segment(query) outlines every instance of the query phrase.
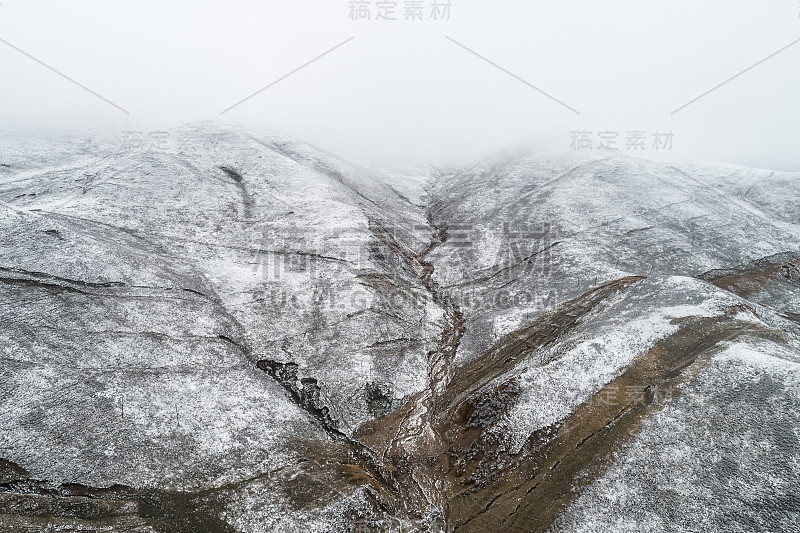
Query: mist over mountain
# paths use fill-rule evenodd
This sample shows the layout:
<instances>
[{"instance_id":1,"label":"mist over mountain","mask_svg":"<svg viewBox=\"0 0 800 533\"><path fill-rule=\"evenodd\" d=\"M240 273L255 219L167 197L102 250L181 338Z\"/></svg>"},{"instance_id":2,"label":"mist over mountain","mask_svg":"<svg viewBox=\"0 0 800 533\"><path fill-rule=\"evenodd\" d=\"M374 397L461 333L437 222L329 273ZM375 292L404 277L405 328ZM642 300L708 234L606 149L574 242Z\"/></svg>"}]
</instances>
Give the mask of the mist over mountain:
<instances>
[{"instance_id":1,"label":"mist over mountain","mask_svg":"<svg viewBox=\"0 0 800 533\"><path fill-rule=\"evenodd\" d=\"M267 532L319 531L800 531L800 174L724 165L658 162L602 151L557 155L519 150L502 152L468 167L396 169L355 163L291 137L265 130L203 122L169 130L167 144L120 142L105 136L62 135L3 138L0 147L0 527L4 531Z\"/></svg>"}]
</instances>

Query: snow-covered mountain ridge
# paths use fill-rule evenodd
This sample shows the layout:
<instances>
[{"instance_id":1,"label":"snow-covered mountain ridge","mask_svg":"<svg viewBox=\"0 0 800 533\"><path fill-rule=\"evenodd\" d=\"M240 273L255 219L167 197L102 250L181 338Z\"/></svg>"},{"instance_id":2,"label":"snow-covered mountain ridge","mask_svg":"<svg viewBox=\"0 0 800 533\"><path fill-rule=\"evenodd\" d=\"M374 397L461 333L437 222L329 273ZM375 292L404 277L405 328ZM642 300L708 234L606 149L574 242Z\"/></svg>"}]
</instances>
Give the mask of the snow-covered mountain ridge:
<instances>
[{"instance_id":1,"label":"snow-covered mountain ridge","mask_svg":"<svg viewBox=\"0 0 800 533\"><path fill-rule=\"evenodd\" d=\"M0 524L4 531L239 531L640 531L795 531L800 515L798 504L800 435L800 175L720 165L670 164L619 156L497 155L469 168L432 172L421 190L419 170L405 173L354 164L288 136L204 122L170 131L175 147L136 150L101 139L65 139L0 145L0 373Z\"/></svg>"}]
</instances>

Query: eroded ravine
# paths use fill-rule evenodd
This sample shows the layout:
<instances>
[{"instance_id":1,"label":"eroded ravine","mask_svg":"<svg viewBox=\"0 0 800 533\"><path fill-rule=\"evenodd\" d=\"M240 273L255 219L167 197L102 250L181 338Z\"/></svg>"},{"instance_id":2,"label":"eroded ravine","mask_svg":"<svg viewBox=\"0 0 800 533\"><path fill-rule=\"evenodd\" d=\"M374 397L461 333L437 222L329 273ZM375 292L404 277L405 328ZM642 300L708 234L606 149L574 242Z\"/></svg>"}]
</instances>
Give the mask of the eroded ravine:
<instances>
[{"instance_id":1,"label":"eroded ravine","mask_svg":"<svg viewBox=\"0 0 800 533\"><path fill-rule=\"evenodd\" d=\"M454 369L453 362L464 331L464 318L458 306L439 290L433 278L434 268L425 258L448 239L446 231L434 225L429 216L433 235L429 245L421 252L414 251L397 240L393 231L378 220L370 219L370 229L373 235L417 277L442 314L441 333L435 348L427 354L426 383L424 389L415 395L399 410L389 416L396 419L387 445L376 447L359 438L359 431L352 438L339 429L337 421L331 418L330 409L323 404L318 381L311 377L300 378L297 363L260 360L256 365L286 389L293 401L319 423L332 440L348 448L348 463L360 470L373 490L373 502L376 512L385 513L418 530L435 531L443 529L446 522L447 492L442 474L445 468L441 463L441 452L445 446L434 409L451 383Z\"/></svg>"},{"instance_id":2,"label":"eroded ravine","mask_svg":"<svg viewBox=\"0 0 800 533\"><path fill-rule=\"evenodd\" d=\"M663 390L675 397L700 372L719 344L742 335L760 335L780 343L785 341L783 332L758 326L754 321L738 319L738 313L753 313L747 306L737 306L721 317L688 317L677 321L678 331L664 339L626 368L619 377L604 386L560 423L533 433L519 452L508 451L502 432L494 432L494 423L515 403L519 390L512 368L524 361L526 365L546 364L561 355L553 349L599 306L641 282L644 278L630 277L608 282L556 307L497 342L492 348L462 367L450 366L443 389L423 392L398 411L362 425L355 435L378 453L383 453L434 496L414 505L439 505L445 522L436 531L506 531L523 532L546 531L580 492L609 467L615 454L634 438L642 424L664 405ZM408 419L420 412L426 419L425 433L412 433ZM397 449L397 433L407 435L416 446ZM418 516L424 508L405 510ZM631 389L640 393L631 397Z\"/></svg>"},{"instance_id":3,"label":"eroded ravine","mask_svg":"<svg viewBox=\"0 0 800 533\"><path fill-rule=\"evenodd\" d=\"M393 435L382 451L382 456L398 467L401 491L405 493L403 497L404 507L403 511L422 521L430 529L446 523L446 481L440 474L442 467L439 456L444 443L436 422L435 406L449 386L453 376L455 356L465 329L465 321L459 306L439 290L433 278L434 267L426 257L447 240L447 233L445 229L436 225L430 215L427 221L435 233L425 251L416 252L403 245L379 221L371 220L370 227L374 235L407 265L418 277L434 302L441 310L444 323L436 348L427 354L427 369L426 386L401 410L402 416L393 430Z\"/></svg>"},{"instance_id":4,"label":"eroded ravine","mask_svg":"<svg viewBox=\"0 0 800 533\"><path fill-rule=\"evenodd\" d=\"M445 372L444 377L432 373L430 387L413 398L402 408L382 418L366 422L353 435L397 467L396 478L402 491L409 496L402 500L408 504L399 511L411 522L425 526L420 531L451 531L459 511L453 512L457 496L481 484L491 487L495 479L490 476L480 480L476 475L481 470L495 470L506 465L492 459L497 445L480 436L492 421L476 414L486 412L486 406L498 405L498 395L485 394L484 386L538 351L552 346L574 329L589 313L606 300L638 283L643 278L624 278L594 289L535 320L503 338L494 347L464 366L458 367L452 363L458 345L440 345L441 353L431 355L431 370ZM408 422L419 416L424 431L419 431L419 426ZM505 408L514 400L514 394L505 394ZM477 515L483 507L476 505L469 508ZM443 341L454 333L444 330ZM530 461L532 457L524 456L519 461ZM448 364L442 369L438 364Z\"/></svg>"}]
</instances>

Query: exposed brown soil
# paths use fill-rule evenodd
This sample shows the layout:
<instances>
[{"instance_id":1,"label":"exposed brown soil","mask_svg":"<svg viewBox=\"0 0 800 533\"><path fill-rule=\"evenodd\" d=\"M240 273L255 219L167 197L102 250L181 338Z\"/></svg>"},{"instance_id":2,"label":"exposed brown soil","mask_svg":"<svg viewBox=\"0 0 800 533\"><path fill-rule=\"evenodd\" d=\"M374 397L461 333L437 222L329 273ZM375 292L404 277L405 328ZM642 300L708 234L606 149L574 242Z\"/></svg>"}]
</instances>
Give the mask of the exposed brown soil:
<instances>
[{"instance_id":1,"label":"exposed brown soil","mask_svg":"<svg viewBox=\"0 0 800 533\"><path fill-rule=\"evenodd\" d=\"M643 423L666 402L679 395L682 388L702 369L720 343L744 335L763 335L779 342L785 340L782 331L765 329L734 318L735 312L750 312L746 307L732 309L727 316L716 318L688 318L678 321L679 330L662 341L628 367L623 374L601 389L559 424L534 432L518 454L511 454L501 436L492 433L492 425L513 403L519 391L514 376L498 382L497 378L525 359L530 364L545 364L560 355L547 349L572 330L589 312L606 299L638 282L641 278L624 278L597 288L557 308L501 340L483 355L455 371L428 415L437 438L429 438L411 453L399 455L393 445L397 432L413 410L414 398L402 409L361 426L354 436L398 467L395 475L400 488L410 484L407 473L422 467L443 501L444 531L545 531L582 490L607 469L616 453L632 440ZM409 493L408 519L419 503Z\"/></svg>"},{"instance_id":2,"label":"exposed brown soil","mask_svg":"<svg viewBox=\"0 0 800 533\"><path fill-rule=\"evenodd\" d=\"M467 480L460 483L461 491L450 498L450 519L456 531L492 531L525 532L546 531L558 515L598 476L610 465L615 453L632 440L643 423L666 402L680 394L681 390L705 365L719 343L746 334L767 336L778 341L784 340L782 331L762 329L752 324L729 317L717 318L692 318L679 321L680 329L639 358L620 376L601 389L560 424L542 430L531 436L519 455L490 460L497 468L478 485ZM494 437L490 436L483 440L476 438L470 448L492 445Z\"/></svg>"},{"instance_id":3,"label":"exposed brown soil","mask_svg":"<svg viewBox=\"0 0 800 533\"><path fill-rule=\"evenodd\" d=\"M790 283L800 286L800 259L795 254L785 253L755 261L751 264L724 270L713 270L702 274L700 278L710 282L718 287L746 298L768 285L778 283Z\"/></svg>"},{"instance_id":4,"label":"exposed brown soil","mask_svg":"<svg viewBox=\"0 0 800 533\"><path fill-rule=\"evenodd\" d=\"M394 467L395 489L399 491L406 508L402 509L407 519L424 521L427 515L440 517L449 523L455 496L466 487L477 486L487 480L482 472L502 465L497 461L505 456L498 452L498 443L484 436L483 432L514 399L515 389L513 381L482 391L487 384L535 353L540 354L576 326L587 314L604 300L629 288L642 279L631 277L608 283L560 306L500 340L493 348L463 367L449 368L450 378L436 382L435 395L426 390L417 394L402 408L382 418L366 422L353 435ZM407 431L413 417L424 417L424 430L416 433ZM443 334L444 350L457 347L446 344L447 330ZM482 506L470 506L473 513L481 510ZM544 364L543 360L537 359L530 364ZM420 412L419 406L424 404L425 409Z\"/></svg>"}]
</instances>

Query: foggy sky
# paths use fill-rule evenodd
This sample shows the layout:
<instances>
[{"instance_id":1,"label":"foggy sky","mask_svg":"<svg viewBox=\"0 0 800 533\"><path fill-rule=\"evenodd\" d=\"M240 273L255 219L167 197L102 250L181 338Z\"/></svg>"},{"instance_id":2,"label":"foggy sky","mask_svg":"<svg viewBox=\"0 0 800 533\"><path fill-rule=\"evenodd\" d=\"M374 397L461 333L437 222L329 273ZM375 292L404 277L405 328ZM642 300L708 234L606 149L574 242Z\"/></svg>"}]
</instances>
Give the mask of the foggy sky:
<instances>
[{"instance_id":1,"label":"foggy sky","mask_svg":"<svg viewBox=\"0 0 800 533\"><path fill-rule=\"evenodd\" d=\"M396 21L376 20L375 0L371 0L371 20L350 20L349 0L188 1L120 0L0 0L0 38L127 111L121 110L62 77L7 44L0 42L0 129L34 125L72 130L95 126L151 131L197 120L256 125L292 135L353 159L390 162L453 164L475 160L515 143L552 151L570 151L573 131L590 131L596 149L600 130L619 133L618 147L626 154L626 132L644 131L647 147L635 154L646 158L728 163L784 170L800 170L800 105L800 42L674 114L674 110L800 38L800 6L796 0L607 1L451 0L450 20L431 20L431 0L424 0L424 21L404 20L404 0L397 0ZM353 36L350 41L226 113L221 112ZM673 150L654 150L654 132L673 132Z\"/></svg>"}]
</instances>

